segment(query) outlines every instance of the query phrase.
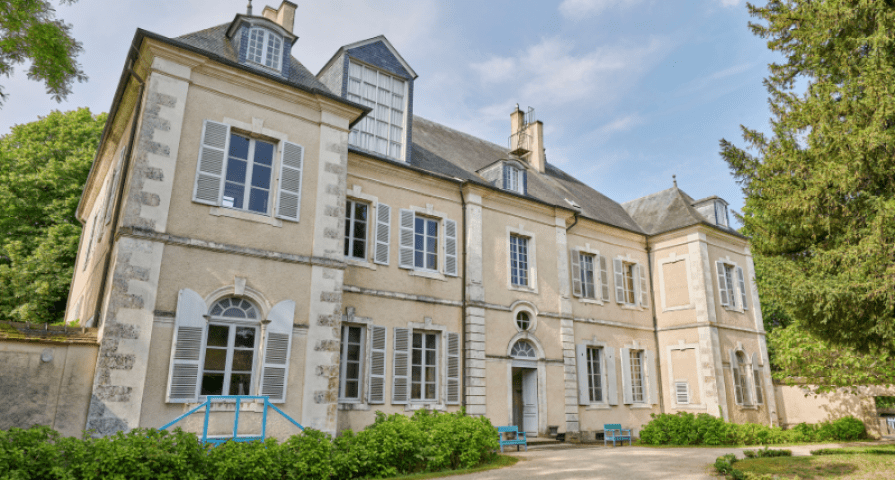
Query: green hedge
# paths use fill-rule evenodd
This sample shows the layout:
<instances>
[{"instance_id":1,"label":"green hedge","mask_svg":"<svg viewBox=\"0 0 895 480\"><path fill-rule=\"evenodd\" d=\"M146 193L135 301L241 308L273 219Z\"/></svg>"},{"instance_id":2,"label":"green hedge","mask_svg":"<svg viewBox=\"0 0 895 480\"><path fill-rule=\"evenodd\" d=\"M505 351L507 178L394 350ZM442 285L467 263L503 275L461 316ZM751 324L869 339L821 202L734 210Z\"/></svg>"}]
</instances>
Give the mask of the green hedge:
<instances>
[{"instance_id":1,"label":"green hedge","mask_svg":"<svg viewBox=\"0 0 895 480\"><path fill-rule=\"evenodd\" d=\"M229 442L215 448L200 443L196 434L176 430L171 432L143 428L100 439L63 437L48 427L38 426L25 430L15 428L0 432L0 473L0 478L16 480L45 479L49 480L132 479L171 480L238 479L335 479L380 478L404 474L473 467L491 460L498 445L496 430L487 418L467 416L463 413L443 414L418 411L411 417L378 413L375 423L357 434L347 431L335 439L324 433L310 429L281 443L271 438L264 442L240 443Z\"/></svg>"},{"instance_id":2,"label":"green hedge","mask_svg":"<svg viewBox=\"0 0 895 480\"><path fill-rule=\"evenodd\" d=\"M765 445L787 443L860 440L867 437L865 426L861 421L853 417L844 417L834 421L817 424L802 423L789 430L752 423L740 424L730 423L706 413L696 415L681 412L676 414L652 414L652 420L640 431L640 439L643 444L658 445Z\"/></svg>"}]
</instances>

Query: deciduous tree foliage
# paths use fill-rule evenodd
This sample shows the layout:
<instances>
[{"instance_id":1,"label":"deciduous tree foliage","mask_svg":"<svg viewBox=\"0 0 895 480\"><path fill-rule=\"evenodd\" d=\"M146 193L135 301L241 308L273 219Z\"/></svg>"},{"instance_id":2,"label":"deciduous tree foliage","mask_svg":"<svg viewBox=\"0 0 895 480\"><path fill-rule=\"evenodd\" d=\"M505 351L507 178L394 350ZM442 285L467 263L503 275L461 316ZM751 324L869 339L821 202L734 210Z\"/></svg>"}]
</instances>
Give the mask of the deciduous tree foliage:
<instances>
[{"instance_id":1,"label":"deciduous tree foliage","mask_svg":"<svg viewBox=\"0 0 895 480\"><path fill-rule=\"evenodd\" d=\"M86 76L75 59L82 50L82 46L70 35L72 27L54 18L55 11L48 0L0 0L0 74L10 76L14 65L30 61L31 65L27 74L29 79L44 82L48 93L56 100L60 102L70 94L73 82L86 80ZM0 106L7 96L0 85ZM78 0L61 0L60 4L72 4Z\"/></svg>"},{"instance_id":2,"label":"deciduous tree foliage","mask_svg":"<svg viewBox=\"0 0 895 480\"><path fill-rule=\"evenodd\" d=\"M768 48L783 55L783 60L769 65L770 75L765 79L771 110L771 135L742 127L746 150L722 139L721 152L747 196L742 218L756 256L764 256L764 273L775 290L770 294L801 329L844 351L895 353L895 114L895 5L887 0L771 0L764 6L747 5L751 14L762 22L749 24L754 34L768 40Z\"/></svg>"},{"instance_id":3,"label":"deciduous tree foliage","mask_svg":"<svg viewBox=\"0 0 895 480\"><path fill-rule=\"evenodd\" d=\"M75 211L102 133L107 114L94 115L86 108L64 113L56 111L34 122L13 127L10 133L0 138L0 320L40 322L57 322L62 320L77 253L79 239L82 228L75 216Z\"/></svg>"}]
</instances>

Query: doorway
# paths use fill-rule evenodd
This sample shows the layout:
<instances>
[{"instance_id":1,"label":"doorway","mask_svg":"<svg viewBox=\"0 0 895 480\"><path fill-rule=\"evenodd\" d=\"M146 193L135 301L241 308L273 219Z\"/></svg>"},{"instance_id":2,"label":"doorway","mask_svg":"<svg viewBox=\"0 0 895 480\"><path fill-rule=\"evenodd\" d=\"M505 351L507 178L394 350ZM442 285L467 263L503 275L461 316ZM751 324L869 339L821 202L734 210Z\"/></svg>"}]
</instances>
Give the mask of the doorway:
<instances>
[{"instance_id":1,"label":"doorway","mask_svg":"<svg viewBox=\"0 0 895 480\"><path fill-rule=\"evenodd\" d=\"M537 368L512 367L512 387L513 391L512 400L513 423L521 431L526 432L526 435L532 437L537 436L538 430L538 372Z\"/></svg>"}]
</instances>

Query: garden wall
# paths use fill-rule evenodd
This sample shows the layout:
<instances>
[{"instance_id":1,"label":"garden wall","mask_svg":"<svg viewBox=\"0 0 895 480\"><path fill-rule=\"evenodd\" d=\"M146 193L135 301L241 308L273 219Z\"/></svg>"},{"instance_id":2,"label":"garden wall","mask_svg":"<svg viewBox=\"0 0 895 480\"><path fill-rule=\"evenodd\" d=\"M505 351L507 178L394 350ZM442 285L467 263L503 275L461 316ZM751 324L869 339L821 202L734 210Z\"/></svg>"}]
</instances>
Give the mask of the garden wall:
<instances>
[{"instance_id":1,"label":"garden wall","mask_svg":"<svg viewBox=\"0 0 895 480\"><path fill-rule=\"evenodd\" d=\"M80 436L85 427L97 355L96 329L69 328L0 321L0 405L4 406L0 421L0 429L8 429L12 427L27 428L35 424L47 425L66 436Z\"/></svg>"},{"instance_id":2,"label":"garden wall","mask_svg":"<svg viewBox=\"0 0 895 480\"><path fill-rule=\"evenodd\" d=\"M869 435L876 437L889 434L885 424L876 408L874 397L879 396L895 396L895 388L871 387L858 387L858 394L853 394L845 389L819 395L810 394L805 386L793 386L775 385L775 393L777 401L777 409L779 425L785 428L789 428L803 422L812 423L838 419L844 416L851 415L862 420L865 424Z\"/></svg>"}]
</instances>

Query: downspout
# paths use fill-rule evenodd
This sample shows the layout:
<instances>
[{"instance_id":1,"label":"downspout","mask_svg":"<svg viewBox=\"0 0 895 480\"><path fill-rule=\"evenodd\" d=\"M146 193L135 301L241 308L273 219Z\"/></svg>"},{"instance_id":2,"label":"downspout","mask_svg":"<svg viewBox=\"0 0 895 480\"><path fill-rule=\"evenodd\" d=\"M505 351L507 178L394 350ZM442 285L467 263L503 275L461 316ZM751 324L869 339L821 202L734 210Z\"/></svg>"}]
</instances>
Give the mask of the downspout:
<instances>
[{"instance_id":1,"label":"downspout","mask_svg":"<svg viewBox=\"0 0 895 480\"><path fill-rule=\"evenodd\" d=\"M461 408L465 411L467 404L466 385L467 381L466 350L467 298L467 253L466 204L463 188L467 182L464 180L460 180L459 190L461 201L462 214L461 219L462 243L461 242L463 252L462 256L461 293L461 342L463 354L463 367L461 377Z\"/></svg>"},{"instance_id":2,"label":"downspout","mask_svg":"<svg viewBox=\"0 0 895 480\"><path fill-rule=\"evenodd\" d=\"M133 153L137 129L144 103L143 96L145 85L143 78L133 70L134 64L133 57L127 69L133 79L139 84L137 92L137 99L135 104L133 121L126 152L121 168L120 176L116 194L111 225L110 244L105 257L97 300L94 313L94 326L99 327L102 321L101 312L106 292L111 262L117 236L119 220L125 192L130 164Z\"/></svg>"},{"instance_id":3,"label":"downspout","mask_svg":"<svg viewBox=\"0 0 895 480\"><path fill-rule=\"evenodd\" d=\"M655 298L650 303L654 329L654 333L656 348L656 360L657 364L656 369L657 392L659 397L660 413L664 414L666 409L664 399L664 392L662 378L662 374L661 349L659 345L658 324L656 311ZM647 241L646 249L648 264L648 268L650 292L654 292L653 276L652 271L652 266L651 247Z\"/></svg>"},{"instance_id":4,"label":"downspout","mask_svg":"<svg viewBox=\"0 0 895 480\"><path fill-rule=\"evenodd\" d=\"M579 214L576 210L574 213L574 220L572 224L570 226L566 227L566 232L568 233L579 221Z\"/></svg>"}]
</instances>

